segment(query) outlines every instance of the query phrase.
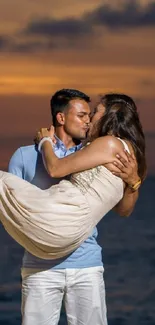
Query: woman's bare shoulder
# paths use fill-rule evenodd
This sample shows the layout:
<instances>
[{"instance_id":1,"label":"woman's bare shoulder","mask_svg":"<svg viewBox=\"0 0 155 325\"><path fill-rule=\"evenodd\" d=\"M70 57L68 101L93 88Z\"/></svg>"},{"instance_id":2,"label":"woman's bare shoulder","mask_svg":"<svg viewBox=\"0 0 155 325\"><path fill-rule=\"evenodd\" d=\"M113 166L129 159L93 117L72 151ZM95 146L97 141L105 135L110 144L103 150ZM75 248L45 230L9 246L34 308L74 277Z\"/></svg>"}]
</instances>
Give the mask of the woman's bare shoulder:
<instances>
[{"instance_id":1,"label":"woman's bare shoulder","mask_svg":"<svg viewBox=\"0 0 155 325\"><path fill-rule=\"evenodd\" d=\"M104 148L108 148L112 150L119 150L124 149L123 143L116 137L111 135L105 135L107 136L103 136L96 139L91 142L90 145L91 146L93 147L96 146L100 148L104 146Z\"/></svg>"}]
</instances>

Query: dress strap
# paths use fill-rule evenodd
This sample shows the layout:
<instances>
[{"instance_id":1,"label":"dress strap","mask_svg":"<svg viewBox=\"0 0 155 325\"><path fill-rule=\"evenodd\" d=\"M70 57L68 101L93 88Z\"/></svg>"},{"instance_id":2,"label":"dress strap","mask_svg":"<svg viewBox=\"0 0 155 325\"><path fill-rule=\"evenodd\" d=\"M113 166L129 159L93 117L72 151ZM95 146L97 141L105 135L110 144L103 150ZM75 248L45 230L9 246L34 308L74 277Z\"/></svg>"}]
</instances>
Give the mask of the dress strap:
<instances>
[{"instance_id":1,"label":"dress strap","mask_svg":"<svg viewBox=\"0 0 155 325\"><path fill-rule=\"evenodd\" d=\"M118 137L116 138L121 141L123 143L124 147L129 154L130 152L129 148L126 142L122 139Z\"/></svg>"}]
</instances>

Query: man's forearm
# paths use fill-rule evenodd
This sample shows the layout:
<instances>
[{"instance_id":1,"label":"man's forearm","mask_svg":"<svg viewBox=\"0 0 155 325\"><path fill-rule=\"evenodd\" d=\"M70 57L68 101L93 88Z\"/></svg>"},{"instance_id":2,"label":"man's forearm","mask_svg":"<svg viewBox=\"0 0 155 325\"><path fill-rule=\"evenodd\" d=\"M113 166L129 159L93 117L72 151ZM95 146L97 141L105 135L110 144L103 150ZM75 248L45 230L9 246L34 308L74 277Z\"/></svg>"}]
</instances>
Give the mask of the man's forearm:
<instances>
[{"instance_id":1,"label":"man's forearm","mask_svg":"<svg viewBox=\"0 0 155 325\"><path fill-rule=\"evenodd\" d=\"M115 206L113 210L121 216L129 216L132 212L134 208L139 195L138 190L134 192L128 187L125 190L124 195L121 201Z\"/></svg>"}]
</instances>

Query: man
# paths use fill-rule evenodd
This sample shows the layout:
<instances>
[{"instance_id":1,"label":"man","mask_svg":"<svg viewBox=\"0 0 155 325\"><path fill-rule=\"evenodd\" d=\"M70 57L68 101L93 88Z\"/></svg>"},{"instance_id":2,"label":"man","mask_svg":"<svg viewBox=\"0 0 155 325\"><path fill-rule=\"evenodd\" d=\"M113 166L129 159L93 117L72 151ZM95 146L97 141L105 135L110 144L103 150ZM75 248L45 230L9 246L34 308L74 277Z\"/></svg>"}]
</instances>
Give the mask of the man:
<instances>
[{"instance_id":1,"label":"man","mask_svg":"<svg viewBox=\"0 0 155 325\"><path fill-rule=\"evenodd\" d=\"M22 271L22 309L23 325L41 324L52 325L57 325L59 320L62 302L64 300L68 323L71 325L107 325L104 282L103 277L103 266L101 254L101 248L97 243L97 231L96 227L90 237L75 251L64 259L58 260L43 260L33 256L29 253L25 252ZM56 141L54 150L58 157L63 157L72 153L81 148L81 141L85 139L88 129L90 121L90 116L89 97L80 91L71 89L64 89L55 93L51 100L51 110L55 132ZM19 148L12 157L9 166L9 172L11 172L43 189L47 188L59 181L49 177L43 165L42 158L34 145ZM129 211L134 203L128 205L127 195L125 197L125 203L123 213L127 207ZM120 209L124 203L121 202L116 208L118 212L123 210Z\"/></svg>"}]
</instances>

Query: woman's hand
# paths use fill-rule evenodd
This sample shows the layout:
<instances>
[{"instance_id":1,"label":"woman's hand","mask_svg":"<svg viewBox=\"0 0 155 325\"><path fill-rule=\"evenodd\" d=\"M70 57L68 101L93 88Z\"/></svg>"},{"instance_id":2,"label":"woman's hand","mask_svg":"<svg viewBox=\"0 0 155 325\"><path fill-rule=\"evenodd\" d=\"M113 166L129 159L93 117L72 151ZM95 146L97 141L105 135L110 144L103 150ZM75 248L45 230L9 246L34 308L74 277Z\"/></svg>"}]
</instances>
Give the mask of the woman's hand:
<instances>
[{"instance_id":1,"label":"woman's hand","mask_svg":"<svg viewBox=\"0 0 155 325\"><path fill-rule=\"evenodd\" d=\"M41 140L42 138L46 137L50 137L52 140L54 144L56 142L55 135L54 137L55 131L54 126L49 127L51 128L41 128L36 134L35 139L34 137L34 141L37 145Z\"/></svg>"}]
</instances>

